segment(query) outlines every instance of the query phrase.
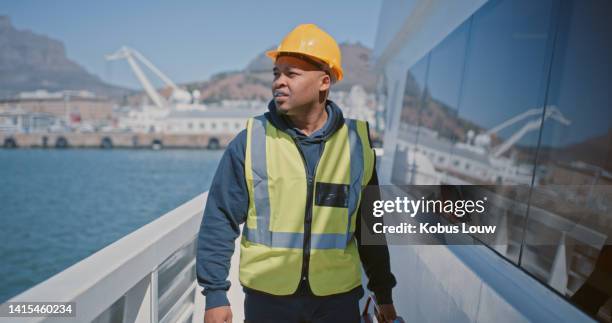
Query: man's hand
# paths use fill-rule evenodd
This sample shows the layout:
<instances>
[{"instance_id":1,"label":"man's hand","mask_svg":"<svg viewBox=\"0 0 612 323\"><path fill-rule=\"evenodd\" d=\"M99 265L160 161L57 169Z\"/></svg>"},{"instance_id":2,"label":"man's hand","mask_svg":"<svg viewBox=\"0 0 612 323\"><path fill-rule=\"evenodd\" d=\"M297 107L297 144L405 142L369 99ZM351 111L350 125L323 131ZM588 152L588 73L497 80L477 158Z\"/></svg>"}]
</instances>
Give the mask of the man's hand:
<instances>
[{"instance_id":1,"label":"man's hand","mask_svg":"<svg viewBox=\"0 0 612 323\"><path fill-rule=\"evenodd\" d=\"M380 322L393 322L397 317L397 315L393 304L380 304L378 307L380 318L382 321Z\"/></svg>"},{"instance_id":2,"label":"man's hand","mask_svg":"<svg viewBox=\"0 0 612 323\"><path fill-rule=\"evenodd\" d=\"M205 310L204 323L232 323L232 312L230 306L220 306Z\"/></svg>"}]
</instances>

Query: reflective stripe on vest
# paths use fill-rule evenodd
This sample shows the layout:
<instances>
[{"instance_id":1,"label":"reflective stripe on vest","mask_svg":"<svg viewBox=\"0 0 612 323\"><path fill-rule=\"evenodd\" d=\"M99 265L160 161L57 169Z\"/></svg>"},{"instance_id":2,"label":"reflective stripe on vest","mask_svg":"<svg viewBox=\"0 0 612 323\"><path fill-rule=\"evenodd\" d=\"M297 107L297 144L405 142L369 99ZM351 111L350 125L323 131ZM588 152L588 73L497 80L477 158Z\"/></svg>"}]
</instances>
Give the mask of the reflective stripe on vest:
<instances>
[{"instance_id":1,"label":"reflective stripe on vest","mask_svg":"<svg viewBox=\"0 0 612 323\"><path fill-rule=\"evenodd\" d=\"M274 152L270 152L266 140L271 138L270 132L275 132L273 140L283 140L294 147L295 144L288 135L270 125L264 116L260 115L249 120L247 126L247 146L249 150L245 162L245 170L251 203L249 212L255 212L250 219L256 218L256 223L246 223L245 228L245 237L251 242L277 248L287 248L302 249L304 240L303 230L292 232L274 231L270 230L271 216L271 210L268 181L268 159ZM362 186L366 184L363 176L371 177L373 165L373 156L368 143L365 148L361 141L367 140L367 127L363 121L359 132L357 120L346 119L346 127L348 145L350 154L350 176L347 193L347 222L346 229L341 233L311 233L311 249L345 249L348 244L353 237L354 231L353 217L355 216L359 203ZM368 161L368 168L364 169L364 155L368 156L368 154L372 154ZM324 150L335 149L329 146L329 139ZM303 222L303 212L298 212L301 216L298 221ZM306 176L304 169L301 175ZM290 190L285 194L293 194ZM334 136L339 135L340 129ZM305 203L313 203L311 200Z\"/></svg>"}]
</instances>

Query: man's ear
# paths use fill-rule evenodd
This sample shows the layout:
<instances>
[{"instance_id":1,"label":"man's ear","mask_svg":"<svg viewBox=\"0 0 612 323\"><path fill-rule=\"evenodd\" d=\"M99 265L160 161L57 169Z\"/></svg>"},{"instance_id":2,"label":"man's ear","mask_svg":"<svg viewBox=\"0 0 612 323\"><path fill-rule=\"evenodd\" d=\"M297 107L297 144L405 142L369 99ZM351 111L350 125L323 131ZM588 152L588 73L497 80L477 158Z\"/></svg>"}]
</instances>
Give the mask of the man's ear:
<instances>
[{"instance_id":1,"label":"man's ear","mask_svg":"<svg viewBox=\"0 0 612 323\"><path fill-rule=\"evenodd\" d=\"M327 91L330 89L332 81L330 75L327 73L323 74L320 79L321 81L319 92L320 91Z\"/></svg>"}]
</instances>

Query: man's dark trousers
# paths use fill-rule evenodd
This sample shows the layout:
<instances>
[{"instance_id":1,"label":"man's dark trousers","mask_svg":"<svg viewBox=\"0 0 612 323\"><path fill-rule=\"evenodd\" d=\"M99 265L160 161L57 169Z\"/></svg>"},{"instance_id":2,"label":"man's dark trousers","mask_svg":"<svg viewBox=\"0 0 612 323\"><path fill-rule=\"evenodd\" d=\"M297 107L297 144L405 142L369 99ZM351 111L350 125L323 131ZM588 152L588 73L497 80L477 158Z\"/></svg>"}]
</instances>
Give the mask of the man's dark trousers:
<instances>
[{"instance_id":1,"label":"man's dark trousers","mask_svg":"<svg viewBox=\"0 0 612 323\"><path fill-rule=\"evenodd\" d=\"M359 301L364 294L362 287L358 287L348 292L340 294L327 296L300 295L280 296L276 296L253 291L249 290L245 290L245 303L244 307L245 315L245 322L250 323L307 323L360 323L360 316Z\"/></svg>"}]
</instances>

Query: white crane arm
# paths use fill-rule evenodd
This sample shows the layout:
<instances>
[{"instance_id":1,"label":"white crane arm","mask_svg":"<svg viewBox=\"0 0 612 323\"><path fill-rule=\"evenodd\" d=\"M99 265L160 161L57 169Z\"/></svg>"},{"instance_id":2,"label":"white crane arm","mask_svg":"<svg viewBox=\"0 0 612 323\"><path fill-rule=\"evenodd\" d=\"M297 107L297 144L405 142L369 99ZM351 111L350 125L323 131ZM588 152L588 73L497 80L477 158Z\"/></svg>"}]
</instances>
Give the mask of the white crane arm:
<instances>
[{"instance_id":1,"label":"white crane arm","mask_svg":"<svg viewBox=\"0 0 612 323\"><path fill-rule=\"evenodd\" d=\"M174 90L180 90L175 83L171 80L145 57L140 53L134 49L130 49L134 57L135 57L152 71L168 86L172 88Z\"/></svg>"},{"instance_id":2,"label":"white crane arm","mask_svg":"<svg viewBox=\"0 0 612 323\"><path fill-rule=\"evenodd\" d=\"M529 131L533 130L537 130L541 125L543 121L549 118L553 119L564 125L569 125L571 122L561 114L561 112L554 106L548 106L544 115L543 118L531 121L524 125L520 130L515 133L506 141L496 148L495 152L493 153L494 157L499 157L504 153L513 145L518 141ZM542 110L540 109L534 109L526 111L529 112L535 110Z\"/></svg>"},{"instance_id":3,"label":"white crane arm","mask_svg":"<svg viewBox=\"0 0 612 323\"><path fill-rule=\"evenodd\" d=\"M129 48L124 46L114 53L106 56L106 60L111 60L126 59L134 73L143 87L143 88L155 105L160 108L164 108L166 105L165 101L159 94L155 89L134 59L133 54L133 50Z\"/></svg>"},{"instance_id":4,"label":"white crane arm","mask_svg":"<svg viewBox=\"0 0 612 323\"><path fill-rule=\"evenodd\" d=\"M155 105L161 108L165 108L167 104L166 100L156 91L136 61L138 60L148 68L164 82L166 86L170 87L172 90L172 99L177 102L192 102L192 95L188 92L180 88L143 55L134 49L124 46L122 48L112 55L107 55L106 60L125 59L129 62L130 66L142 85L144 89Z\"/></svg>"},{"instance_id":5,"label":"white crane arm","mask_svg":"<svg viewBox=\"0 0 612 323\"><path fill-rule=\"evenodd\" d=\"M535 109L530 109L513 117L486 131L486 134L489 135L496 133L505 128L523 119L532 115L534 115L541 114L542 110L541 108L533 108Z\"/></svg>"},{"instance_id":6,"label":"white crane arm","mask_svg":"<svg viewBox=\"0 0 612 323\"><path fill-rule=\"evenodd\" d=\"M539 128L541 124L542 120L540 119L538 120L534 120L529 122L523 126L520 130L515 133L507 140L499 146L498 146L493 154L493 156L497 158L507 151L513 145L518 141L528 132Z\"/></svg>"},{"instance_id":7,"label":"white crane arm","mask_svg":"<svg viewBox=\"0 0 612 323\"><path fill-rule=\"evenodd\" d=\"M484 133L487 135L491 135L498 132L507 127L530 116L534 115L538 115L542 113L542 108L533 108L535 109L530 109L511 118L503 122L496 126L491 128ZM546 107L546 115L555 115L559 116L564 119L559 110L555 106L551 105ZM561 122L565 124L564 122L560 121Z\"/></svg>"},{"instance_id":8,"label":"white crane arm","mask_svg":"<svg viewBox=\"0 0 612 323\"><path fill-rule=\"evenodd\" d=\"M141 83L144 89L156 106L160 108L164 108L166 106L165 101L154 88L138 65L135 62L131 55L126 58L132 69Z\"/></svg>"}]
</instances>

